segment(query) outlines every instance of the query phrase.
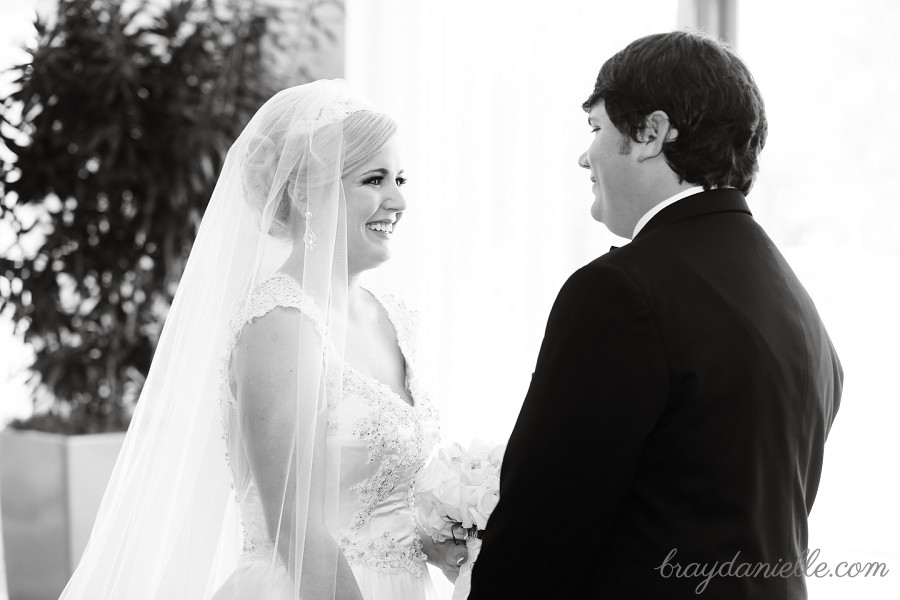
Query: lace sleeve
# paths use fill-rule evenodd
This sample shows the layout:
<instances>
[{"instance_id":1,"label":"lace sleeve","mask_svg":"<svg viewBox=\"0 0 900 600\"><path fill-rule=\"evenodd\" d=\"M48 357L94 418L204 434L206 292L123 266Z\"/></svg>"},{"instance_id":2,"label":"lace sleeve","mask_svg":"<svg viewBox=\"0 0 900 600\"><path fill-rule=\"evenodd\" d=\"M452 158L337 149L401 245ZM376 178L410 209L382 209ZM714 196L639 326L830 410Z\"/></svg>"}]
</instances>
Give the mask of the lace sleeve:
<instances>
[{"instance_id":1,"label":"lace sleeve","mask_svg":"<svg viewBox=\"0 0 900 600\"><path fill-rule=\"evenodd\" d=\"M251 294L246 304L242 306L231 328L235 339L243 326L278 307L296 308L313 321L318 332L324 337L326 333L326 324L321 312L313 300L302 291L299 282L285 274L279 273L259 284Z\"/></svg>"},{"instance_id":2,"label":"lace sleeve","mask_svg":"<svg viewBox=\"0 0 900 600\"><path fill-rule=\"evenodd\" d=\"M318 333L326 340L327 334L327 326L321 311L312 299L304 293L298 281L285 273L277 273L255 287L245 302L241 303L229 327L229 336L222 363L222 385L228 387L228 371L232 355L243 327L278 307L295 308L312 321ZM227 393L222 396L231 403L235 402L232 395Z\"/></svg>"}]
</instances>

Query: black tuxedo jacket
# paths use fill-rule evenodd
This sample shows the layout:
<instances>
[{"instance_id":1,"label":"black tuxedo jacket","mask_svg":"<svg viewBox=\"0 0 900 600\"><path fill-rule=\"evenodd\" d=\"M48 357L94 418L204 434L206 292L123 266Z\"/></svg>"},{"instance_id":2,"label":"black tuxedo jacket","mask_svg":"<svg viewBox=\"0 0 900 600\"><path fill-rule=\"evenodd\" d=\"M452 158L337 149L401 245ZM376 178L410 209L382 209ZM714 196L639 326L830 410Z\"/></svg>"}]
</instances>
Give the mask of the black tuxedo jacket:
<instances>
[{"instance_id":1,"label":"black tuxedo jacket","mask_svg":"<svg viewBox=\"0 0 900 600\"><path fill-rule=\"evenodd\" d=\"M812 301L777 248L752 217L741 192L723 188L688 197L657 213L629 245L609 252L574 273L561 290L551 312L532 381L508 445L501 473L500 500L484 535L482 551L474 567L471 600L585 598L652 600L705 599L806 599L804 576L785 572L784 563L797 563L807 546L807 522L821 474L824 444L839 404L843 376L840 363ZM697 595L710 570L716 573Z\"/></svg>"}]
</instances>

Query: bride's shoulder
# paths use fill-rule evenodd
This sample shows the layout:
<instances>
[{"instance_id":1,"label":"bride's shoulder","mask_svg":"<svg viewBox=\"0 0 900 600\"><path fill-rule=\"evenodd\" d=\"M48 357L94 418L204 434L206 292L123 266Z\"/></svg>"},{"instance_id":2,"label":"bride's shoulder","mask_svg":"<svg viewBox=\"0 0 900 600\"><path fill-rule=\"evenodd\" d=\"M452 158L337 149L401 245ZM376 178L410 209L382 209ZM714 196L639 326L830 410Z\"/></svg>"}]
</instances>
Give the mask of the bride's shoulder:
<instances>
[{"instance_id":1,"label":"bride's shoulder","mask_svg":"<svg viewBox=\"0 0 900 600\"><path fill-rule=\"evenodd\" d=\"M258 330L276 329L281 326L298 323L304 320L311 320L319 334L324 334L325 322L320 310L311 297L304 293L299 282L286 273L278 272L254 286L239 308L232 323L232 329L237 333L249 327Z\"/></svg>"}]
</instances>

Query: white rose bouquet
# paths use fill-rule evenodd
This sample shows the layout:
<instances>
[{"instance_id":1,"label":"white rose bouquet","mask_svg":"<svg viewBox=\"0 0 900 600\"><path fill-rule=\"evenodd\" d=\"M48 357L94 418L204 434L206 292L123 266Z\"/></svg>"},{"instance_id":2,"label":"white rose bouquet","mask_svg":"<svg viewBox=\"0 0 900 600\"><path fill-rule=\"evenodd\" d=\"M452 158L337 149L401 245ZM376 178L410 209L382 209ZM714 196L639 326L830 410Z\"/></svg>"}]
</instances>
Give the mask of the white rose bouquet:
<instances>
[{"instance_id":1,"label":"white rose bouquet","mask_svg":"<svg viewBox=\"0 0 900 600\"><path fill-rule=\"evenodd\" d=\"M505 445L498 445L476 440L466 449L457 443L439 449L438 453L417 477L415 492L418 525L438 543L448 539L465 540L469 555L467 562L461 567L452 598L458 600L466 599L470 589L472 568L481 546L480 538L499 499L499 476Z\"/></svg>"}]
</instances>

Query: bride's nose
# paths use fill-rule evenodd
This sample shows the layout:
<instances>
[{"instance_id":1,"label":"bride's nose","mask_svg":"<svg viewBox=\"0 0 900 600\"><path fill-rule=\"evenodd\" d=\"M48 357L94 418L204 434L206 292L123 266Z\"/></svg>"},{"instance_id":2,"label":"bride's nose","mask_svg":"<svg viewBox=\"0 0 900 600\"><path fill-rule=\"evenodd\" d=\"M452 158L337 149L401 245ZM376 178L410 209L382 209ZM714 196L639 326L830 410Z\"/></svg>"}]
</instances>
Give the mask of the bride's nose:
<instances>
[{"instance_id":1,"label":"bride's nose","mask_svg":"<svg viewBox=\"0 0 900 600\"><path fill-rule=\"evenodd\" d=\"M406 210L406 201L402 192L398 186L394 185L388 192L383 203L385 209L401 212Z\"/></svg>"}]
</instances>

